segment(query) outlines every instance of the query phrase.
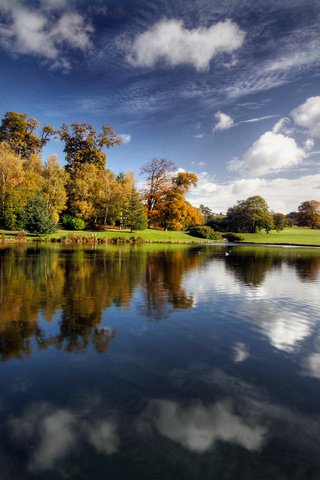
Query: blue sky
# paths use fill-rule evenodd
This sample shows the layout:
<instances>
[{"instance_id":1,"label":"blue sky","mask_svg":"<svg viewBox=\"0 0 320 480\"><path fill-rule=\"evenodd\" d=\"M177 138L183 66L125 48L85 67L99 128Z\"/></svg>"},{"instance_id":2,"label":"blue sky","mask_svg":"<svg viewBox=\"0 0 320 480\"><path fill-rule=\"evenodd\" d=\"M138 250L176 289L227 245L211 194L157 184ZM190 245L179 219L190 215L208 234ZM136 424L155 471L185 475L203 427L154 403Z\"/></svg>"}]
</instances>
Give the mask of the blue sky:
<instances>
[{"instance_id":1,"label":"blue sky","mask_svg":"<svg viewBox=\"0 0 320 480\"><path fill-rule=\"evenodd\" d=\"M27 113L58 128L64 122L92 122L97 129L104 123L110 123L123 138L123 144L108 151L108 167L117 172L132 169L140 183L139 169L146 161L154 157L163 157L174 161L178 168L196 172L199 177L198 188L189 194L189 200L196 206L203 202L217 212L224 211L238 200L257 194L264 196L272 209L284 212L294 211L303 200L320 198L320 4L318 0L169 0L104 0L92 2L84 0L0 0L0 55L1 115L10 110ZM63 150L59 141L51 141L44 151L44 158L55 151L63 165Z\"/></svg>"}]
</instances>

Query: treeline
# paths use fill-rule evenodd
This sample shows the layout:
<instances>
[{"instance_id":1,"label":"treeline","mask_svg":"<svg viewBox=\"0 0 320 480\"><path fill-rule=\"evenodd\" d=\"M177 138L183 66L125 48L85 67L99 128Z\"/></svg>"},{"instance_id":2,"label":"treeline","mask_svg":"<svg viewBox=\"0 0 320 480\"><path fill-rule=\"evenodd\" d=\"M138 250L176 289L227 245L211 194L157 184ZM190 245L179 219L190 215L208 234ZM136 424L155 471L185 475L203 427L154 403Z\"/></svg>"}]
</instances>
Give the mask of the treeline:
<instances>
[{"instance_id":1,"label":"treeline","mask_svg":"<svg viewBox=\"0 0 320 480\"><path fill-rule=\"evenodd\" d=\"M287 226L309 227L313 229L320 228L320 202L315 200L310 200L302 202L299 206L297 212L292 212L286 215L285 214L271 211L265 199L258 195L246 198L246 200L238 201L237 204L227 210L226 215L220 214L214 214L211 209L203 205L200 205L200 211L203 217L203 221L206 226L213 231L225 232L248 233L254 233L265 230L268 234L271 230L281 231ZM208 230L201 229L202 236L209 237L212 233Z\"/></svg>"},{"instance_id":2,"label":"treeline","mask_svg":"<svg viewBox=\"0 0 320 480\"><path fill-rule=\"evenodd\" d=\"M108 225L116 225L133 230L142 230L151 225L173 230L186 229L190 224L202 222L199 210L191 206L185 199L185 195L191 186L196 185L197 179L196 174L185 172L172 173L175 167L173 163L163 159L152 159L141 169L146 177L145 187L141 193L137 190L132 172L123 172L117 175L111 170L106 168L107 157L104 150L120 144L121 140L110 125L103 125L99 134L90 123L73 123L69 126L64 124L56 131L51 124L40 128L39 122L25 114L14 112L6 112L0 127L0 227L9 230L25 229L30 232L43 233L53 232L59 221L68 229L98 228ZM56 156L52 155L43 163L41 156L42 150L51 138L58 138L64 143L65 167L61 167Z\"/></svg>"}]
</instances>

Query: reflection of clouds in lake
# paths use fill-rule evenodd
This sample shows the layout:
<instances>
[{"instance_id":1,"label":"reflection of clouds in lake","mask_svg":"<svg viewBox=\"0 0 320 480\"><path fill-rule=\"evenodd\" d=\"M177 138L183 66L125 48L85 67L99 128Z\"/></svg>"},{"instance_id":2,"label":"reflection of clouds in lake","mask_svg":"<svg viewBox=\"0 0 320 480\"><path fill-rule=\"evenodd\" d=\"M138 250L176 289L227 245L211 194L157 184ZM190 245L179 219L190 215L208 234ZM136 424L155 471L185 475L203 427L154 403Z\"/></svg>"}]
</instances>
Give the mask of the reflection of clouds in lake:
<instances>
[{"instance_id":1,"label":"reflection of clouds in lake","mask_svg":"<svg viewBox=\"0 0 320 480\"><path fill-rule=\"evenodd\" d=\"M233 347L233 359L235 363L239 363L244 361L250 356L249 349L245 344L241 342L237 342Z\"/></svg>"},{"instance_id":2,"label":"reflection of clouds in lake","mask_svg":"<svg viewBox=\"0 0 320 480\"><path fill-rule=\"evenodd\" d=\"M308 323L303 315L296 314L289 311L285 317L285 312L277 316L277 312L275 308L268 318L262 318L259 322L259 327L264 335L269 338L272 345L277 349L288 352L293 352L301 341L309 336L312 332L312 323L308 324Z\"/></svg>"},{"instance_id":3,"label":"reflection of clouds in lake","mask_svg":"<svg viewBox=\"0 0 320 480\"><path fill-rule=\"evenodd\" d=\"M82 418L78 412L72 412L66 409L58 409L44 402L40 404L33 404L27 409L22 417L13 418L8 421L8 423L13 440L20 442L27 440L31 442L35 445L34 451L29 461L28 466L29 471L34 472L49 470L60 460L68 456L76 445L82 441L86 441L95 448L97 452L109 455L117 451L119 443L118 439L116 422L110 418L92 421Z\"/></svg>"},{"instance_id":4,"label":"reflection of clouds in lake","mask_svg":"<svg viewBox=\"0 0 320 480\"><path fill-rule=\"evenodd\" d=\"M228 312L233 317L235 313L238 319L255 325L264 336L268 338L271 344L277 349L288 352L293 352L303 340L310 336L319 320L318 311L319 283L315 282L304 285L297 276L292 275L292 269L283 263L281 269L270 270L265 277L260 285L250 286L238 280L224 262L213 260L197 272L191 272L184 282L184 289L193 291L198 304L203 303L204 305L210 303L212 311L218 312L228 318ZM216 302L221 298L219 294L226 295L225 302L221 303L215 308Z\"/></svg>"},{"instance_id":5,"label":"reflection of clouds in lake","mask_svg":"<svg viewBox=\"0 0 320 480\"><path fill-rule=\"evenodd\" d=\"M250 451L258 450L262 446L266 432L265 428L239 416L232 412L232 403L228 401L221 402L208 406L204 406L200 402L189 407L183 407L174 401L162 400L154 400L150 406L150 410L152 421L161 435L180 444L184 447L192 451L200 453L207 451L219 440L237 444Z\"/></svg>"},{"instance_id":6,"label":"reflection of clouds in lake","mask_svg":"<svg viewBox=\"0 0 320 480\"><path fill-rule=\"evenodd\" d=\"M117 428L116 423L110 420L98 422L93 425L88 425L88 437L90 442L96 449L99 453L103 453L109 455L115 453L118 449L119 443L117 433Z\"/></svg>"},{"instance_id":7,"label":"reflection of clouds in lake","mask_svg":"<svg viewBox=\"0 0 320 480\"><path fill-rule=\"evenodd\" d=\"M302 364L303 368L303 374L314 378L320 379L320 353L312 353L304 359L303 360Z\"/></svg>"}]
</instances>

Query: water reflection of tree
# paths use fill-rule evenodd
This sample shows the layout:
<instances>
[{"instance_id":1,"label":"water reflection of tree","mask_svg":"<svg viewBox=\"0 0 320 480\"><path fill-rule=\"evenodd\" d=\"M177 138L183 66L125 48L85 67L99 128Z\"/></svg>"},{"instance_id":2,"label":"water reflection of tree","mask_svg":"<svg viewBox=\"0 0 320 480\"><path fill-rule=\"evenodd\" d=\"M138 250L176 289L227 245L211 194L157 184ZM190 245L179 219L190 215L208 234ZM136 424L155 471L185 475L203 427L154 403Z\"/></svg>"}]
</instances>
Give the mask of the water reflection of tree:
<instances>
[{"instance_id":1,"label":"water reflection of tree","mask_svg":"<svg viewBox=\"0 0 320 480\"><path fill-rule=\"evenodd\" d=\"M288 265L293 268L294 268L297 274L301 280L306 281L315 281L319 278L320 270L320 256L309 257L305 257L301 256L293 257L288 259Z\"/></svg>"},{"instance_id":2,"label":"water reflection of tree","mask_svg":"<svg viewBox=\"0 0 320 480\"><path fill-rule=\"evenodd\" d=\"M182 285L182 279L186 272L199 266L203 258L198 255L198 250L196 250L184 251L178 250L174 251L162 252L156 255L149 255L147 261L145 274L144 291L144 304L142 308L143 313L149 318L158 320L166 317L173 308L178 309L184 309L191 308L193 304L193 296L187 294Z\"/></svg>"},{"instance_id":3,"label":"water reflection of tree","mask_svg":"<svg viewBox=\"0 0 320 480\"><path fill-rule=\"evenodd\" d=\"M143 265L140 257L131 252L111 251L90 251L78 250L73 253L50 249L2 249L0 253L0 354L3 359L30 355L35 347L43 350L51 346L67 351L78 352L84 351L91 343L97 352L106 351L114 336L114 332L104 328L97 328L102 320L102 311L113 304L125 307L130 305L133 290L141 278ZM38 324L39 313L47 321L51 321L57 312L61 315L58 334L48 337Z\"/></svg>"},{"instance_id":4,"label":"water reflection of tree","mask_svg":"<svg viewBox=\"0 0 320 480\"><path fill-rule=\"evenodd\" d=\"M259 252L250 251L250 254L247 254L239 252L226 257L226 266L228 270L232 271L236 278L246 285L253 286L259 286L264 282L267 272L280 267L283 259L270 253L266 252L262 254Z\"/></svg>"}]
</instances>

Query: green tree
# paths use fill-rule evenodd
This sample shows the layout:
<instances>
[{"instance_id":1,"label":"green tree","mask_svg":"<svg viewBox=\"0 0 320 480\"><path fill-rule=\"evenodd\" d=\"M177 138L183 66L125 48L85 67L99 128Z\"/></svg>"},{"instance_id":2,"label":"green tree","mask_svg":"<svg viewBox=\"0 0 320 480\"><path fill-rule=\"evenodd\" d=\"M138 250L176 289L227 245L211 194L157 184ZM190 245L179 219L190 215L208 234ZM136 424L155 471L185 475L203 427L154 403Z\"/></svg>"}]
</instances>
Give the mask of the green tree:
<instances>
[{"instance_id":1,"label":"green tree","mask_svg":"<svg viewBox=\"0 0 320 480\"><path fill-rule=\"evenodd\" d=\"M308 227L313 229L316 228L320 228L320 202L316 200L312 200L308 201L305 201L299 205L298 210L298 225L304 227Z\"/></svg>"},{"instance_id":2,"label":"green tree","mask_svg":"<svg viewBox=\"0 0 320 480\"><path fill-rule=\"evenodd\" d=\"M135 230L142 230L146 229L148 225L147 218L147 213L145 207L142 202L142 199L139 193L133 187L129 195L128 195L126 203L123 210L123 226L129 228L130 228L131 232Z\"/></svg>"},{"instance_id":3,"label":"green tree","mask_svg":"<svg viewBox=\"0 0 320 480\"><path fill-rule=\"evenodd\" d=\"M280 213L273 213L272 215L273 219L274 229L278 232L282 230L283 230L286 225L286 217L284 214Z\"/></svg>"},{"instance_id":4,"label":"green tree","mask_svg":"<svg viewBox=\"0 0 320 480\"><path fill-rule=\"evenodd\" d=\"M199 210L203 218L203 223L206 224L213 219L213 214L212 210L208 207L202 204L199 206Z\"/></svg>"},{"instance_id":5,"label":"green tree","mask_svg":"<svg viewBox=\"0 0 320 480\"><path fill-rule=\"evenodd\" d=\"M99 168L104 170L106 163L106 154L102 151L103 147L109 148L115 145L118 145L122 142L110 125L103 125L100 133L97 135L96 131L90 123L71 123L71 129L65 124L62 125L58 131L58 133L62 141L65 142L65 146L64 151L66 155L67 166L66 167L67 171L71 172L78 169L82 164L93 164Z\"/></svg>"},{"instance_id":6,"label":"green tree","mask_svg":"<svg viewBox=\"0 0 320 480\"><path fill-rule=\"evenodd\" d=\"M23 225L26 230L31 233L39 234L50 233L56 230L56 225L52 219L51 213L48 209L46 201L39 195L35 195L34 197L30 198L27 204L25 211L23 215Z\"/></svg>"},{"instance_id":7,"label":"green tree","mask_svg":"<svg viewBox=\"0 0 320 480\"><path fill-rule=\"evenodd\" d=\"M246 200L238 201L236 205L228 209L227 214L227 218L226 220L230 229L236 232L243 232L254 233L258 230L265 229L267 232L271 230L273 226L273 220L267 202L260 195L248 197Z\"/></svg>"},{"instance_id":8,"label":"green tree","mask_svg":"<svg viewBox=\"0 0 320 480\"><path fill-rule=\"evenodd\" d=\"M39 130L39 121L34 118L28 116L28 115L15 112L7 112L1 123L0 130L0 142L4 142L8 144L15 153L28 160L32 154L37 154L41 152L43 146L49 141L50 137L54 134L54 130L52 126L48 125Z\"/></svg>"}]
</instances>

